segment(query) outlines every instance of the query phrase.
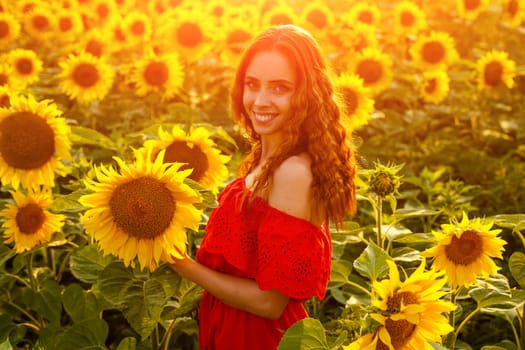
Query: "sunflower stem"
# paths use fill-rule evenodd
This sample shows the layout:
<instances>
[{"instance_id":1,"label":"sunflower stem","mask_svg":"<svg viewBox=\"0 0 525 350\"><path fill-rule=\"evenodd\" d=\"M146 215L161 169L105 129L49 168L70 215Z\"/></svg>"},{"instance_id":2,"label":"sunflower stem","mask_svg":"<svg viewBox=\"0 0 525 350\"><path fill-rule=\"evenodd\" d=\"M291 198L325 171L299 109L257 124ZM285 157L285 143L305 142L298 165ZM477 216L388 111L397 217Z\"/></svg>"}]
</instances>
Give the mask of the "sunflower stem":
<instances>
[{"instance_id":1,"label":"sunflower stem","mask_svg":"<svg viewBox=\"0 0 525 350\"><path fill-rule=\"evenodd\" d=\"M158 337L158 323L154 328L152 332L151 337L152 350L156 350L159 348Z\"/></svg>"},{"instance_id":2,"label":"sunflower stem","mask_svg":"<svg viewBox=\"0 0 525 350\"><path fill-rule=\"evenodd\" d=\"M33 252L25 256L26 260L26 262L27 272L30 280L31 290L32 288L35 292L37 289L37 282L33 274L33 270L32 266L33 260Z\"/></svg>"},{"instance_id":3,"label":"sunflower stem","mask_svg":"<svg viewBox=\"0 0 525 350\"><path fill-rule=\"evenodd\" d=\"M377 220L376 218L377 226L377 243L380 248L383 249L382 227L382 199L379 195L377 202L377 209L376 207L377 213Z\"/></svg>"},{"instance_id":4,"label":"sunflower stem","mask_svg":"<svg viewBox=\"0 0 525 350\"><path fill-rule=\"evenodd\" d=\"M172 334L175 328L177 323L177 319L174 319L170 324L160 344L163 349L164 350L169 350L169 346Z\"/></svg>"},{"instance_id":5,"label":"sunflower stem","mask_svg":"<svg viewBox=\"0 0 525 350\"><path fill-rule=\"evenodd\" d=\"M455 338L457 338L457 336L461 330L464 325L481 309L478 307L476 307L472 312L471 311L460 324L457 328L455 332Z\"/></svg>"},{"instance_id":6,"label":"sunflower stem","mask_svg":"<svg viewBox=\"0 0 525 350\"><path fill-rule=\"evenodd\" d=\"M449 334L445 336L444 343L447 349L454 349L457 335L457 334L454 330L449 333ZM451 328L455 329L455 310L453 310L449 312L449 324L453 327ZM458 289L454 288L451 292L450 295L450 299L452 304L456 305L456 300L458 292Z\"/></svg>"}]
</instances>

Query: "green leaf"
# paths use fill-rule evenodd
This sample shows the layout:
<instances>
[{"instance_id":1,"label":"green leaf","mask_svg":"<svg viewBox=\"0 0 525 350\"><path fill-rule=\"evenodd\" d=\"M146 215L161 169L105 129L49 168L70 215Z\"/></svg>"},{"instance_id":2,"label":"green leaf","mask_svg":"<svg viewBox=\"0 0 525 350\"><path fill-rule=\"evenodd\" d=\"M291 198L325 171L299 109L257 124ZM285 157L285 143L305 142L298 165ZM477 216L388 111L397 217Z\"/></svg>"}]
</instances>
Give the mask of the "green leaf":
<instances>
[{"instance_id":1,"label":"green leaf","mask_svg":"<svg viewBox=\"0 0 525 350\"><path fill-rule=\"evenodd\" d=\"M106 300L114 305L114 307L118 308L123 304L125 304L125 299L128 289L134 284L134 277L131 271L125 267L121 261L115 261L107 265L101 273L98 282L100 291L102 295Z\"/></svg>"},{"instance_id":2,"label":"green leaf","mask_svg":"<svg viewBox=\"0 0 525 350\"><path fill-rule=\"evenodd\" d=\"M9 340L10 339L6 339L4 342L0 343L0 350L12 350L13 348Z\"/></svg>"},{"instance_id":3,"label":"green leaf","mask_svg":"<svg viewBox=\"0 0 525 350\"><path fill-rule=\"evenodd\" d=\"M506 228L511 229L514 231L522 231L525 227L525 214L502 214L500 215L496 215L490 218L494 220L494 224Z\"/></svg>"},{"instance_id":4,"label":"green leaf","mask_svg":"<svg viewBox=\"0 0 525 350\"><path fill-rule=\"evenodd\" d=\"M348 277L352 271L352 265L350 261L344 260L333 260L332 262L331 271L330 282L339 282L345 284L349 282Z\"/></svg>"},{"instance_id":5,"label":"green leaf","mask_svg":"<svg viewBox=\"0 0 525 350\"><path fill-rule=\"evenodd\" d=\"M370 242L363 252L354 262L354 268L362 275L368 277L372 281L378 280L384 276L389 272L389 268L387 264L387 260L391 260L390 256L382 249L372 242Z\"/></svg>"},{"instance_id":6,"label":"green leaf","mask_svg":"<svg viewBox=\"0 0 525 350\"><path fill-rule=\"evenodd\" d=\"M119 344L116 350L135 350L137 346L137 339L134 337L127 337L123 339L122 339Z\"/></svg>"},{"instance_id":7,"label":"green leaf","mask_svg":"<svg viewBox=\"0 0 525 350\"><path fill-rule=\"evenodd\" d=\"M30 289L25 290L24 295L24 301L29 308L35 311L43 318L51 322L58 322L61 316L62 306L60 294L60 285L54 280L46 280L38 291Z\"/></svg>"},{"instance_id":8,"label":"green leaf","mask_svg":"<svg viewBox=\"0 0 525 350\"><path fill-rule=\"evenodd\" d=\"M78 144L84 144L97 146L114 151L118 151L118 147L111 139L97 131L86 127L78 126L71 126L71 142Z\"/></svg>"},{"instance_id":9,"label":"green leaf","mask_svg":"<svg viewBox=\"0 0 525 350\"><path fill-rule=\"evenodd\" d=\"M103 256L101 251L100 251L94 246L84 246L78 249L74 249L70 258L70 268L73 275L79 280L86 283L95 283L98 279L100 274L109 263L115 259L109 255Z\"/></svg>"},{"instance_id":10,"label":"green leaf","mask_svg":"<svg viewBox=\"0 0 525 350\"><path fill-rule=\"evenodd\" d=\"M294 349L297 350L311 350L330 349L326 339L325 330L319 320L311 318L306 318L295 323L286 331L281 340L278 347L278 350Z\"/></svg>"},{"instance_id":11,"label":"green leaf","mask_svg":"<svg viewBox=\"0 0 525 350\"><path fill-rule=\"evenodd\" d=\"M512 276L518 283L522 289L525 289L525 254L521 252L514 252L509 259L509 268Z\"/></svg>"},{"instance_id":12,"label":"green leaf","mask_svg":"<svg viewBox=\"0 0 525 350\"><path fill-rule=\"evenodd\" d=\"M5 340L3 339L8 339L9 336L11 331L16 327L16 324L12 321L12 317L8 315L4 314L0 314L0 341Z\"/></svg>"},{"instance_id":13,"label":"green leaf","mask_svg":"<svg viewBox=\"0 0 525 350\"><path fill-rule=\"evenodd\" d=\"M504 275L498 274L485 279L478 279L478 285L470 289L468 293L476 302L479 308L487 307L492 305L509 301L512 296L508 281Z\"/></svg>"},{"instance_id":14,"label":"green leaf","mask_svg":"<svg viewBox=\"0 0 525 350\"><path fill-rule=\"evenodd\" d=\"M92 318L74 323L71 327L68 328L59 336L54 349L66 350L93 349L106 349L105 342L109 332L109 327L105 321L97 318Z\"/></svg>"},{"instance_id":15,"label":"green leaf","mask_svg":"<svg viewBox=\"0 0 525 350\"><path fill-rule=\"evenodd\" d=\"M98 314L102 309L95 295L90 291L86 291L78 284L71 284L66 287L62 295L62 299L64 308L74 322L80 321L91 317Z\"/></svg>"}]
</instances>

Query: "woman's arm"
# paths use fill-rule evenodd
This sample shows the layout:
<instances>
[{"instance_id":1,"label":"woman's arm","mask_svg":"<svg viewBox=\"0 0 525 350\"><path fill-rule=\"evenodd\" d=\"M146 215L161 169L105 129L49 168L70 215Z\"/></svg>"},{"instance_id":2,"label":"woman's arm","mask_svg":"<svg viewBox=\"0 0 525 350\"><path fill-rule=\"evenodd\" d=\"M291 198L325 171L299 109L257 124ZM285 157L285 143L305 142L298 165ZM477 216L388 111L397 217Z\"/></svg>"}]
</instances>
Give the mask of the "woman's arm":
<instances>
[{"instance_id":1,"label":"woman's arm","mask_svg":"<svg viewBox=\"0 0 525 350\"><path fill-rule=\"evenodd\" d=\"M174 264L170 264L170 267L182 277L186 278L199 285L224 303L236 308L252 313L259 316L275 320L279 318L287 305L289 298L277 290L261 290L254 280L239 277L219 272L209 268L189 258L179 260Z\"/></svg>"}]
</instances>

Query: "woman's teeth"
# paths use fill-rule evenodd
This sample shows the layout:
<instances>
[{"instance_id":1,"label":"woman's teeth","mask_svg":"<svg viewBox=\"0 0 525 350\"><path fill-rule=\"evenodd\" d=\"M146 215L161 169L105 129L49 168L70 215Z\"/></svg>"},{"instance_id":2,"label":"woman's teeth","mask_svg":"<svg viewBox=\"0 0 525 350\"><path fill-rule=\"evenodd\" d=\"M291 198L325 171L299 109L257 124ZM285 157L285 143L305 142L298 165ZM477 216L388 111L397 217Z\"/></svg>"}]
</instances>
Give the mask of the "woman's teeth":
<instances>
[{"instance_id":1,"label":"woman's teeth","mask_svg":"<svg viewBox=\"0 0 525 350\"><path fill-rule=\"evenodd\" d=\"M274 118L277 115L275 114L262 114L254 113L255 117L256 120L262 122L267 122Z\"/></svg>"}]
</instances>

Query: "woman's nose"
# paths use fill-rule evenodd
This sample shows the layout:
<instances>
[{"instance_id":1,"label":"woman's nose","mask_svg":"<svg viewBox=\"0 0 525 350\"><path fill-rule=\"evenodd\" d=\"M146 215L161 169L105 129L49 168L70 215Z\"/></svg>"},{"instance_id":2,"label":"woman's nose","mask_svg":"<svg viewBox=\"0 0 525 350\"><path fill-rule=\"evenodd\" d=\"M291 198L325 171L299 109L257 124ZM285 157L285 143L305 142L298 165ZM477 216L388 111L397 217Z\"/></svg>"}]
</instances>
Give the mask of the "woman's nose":
<instances>
[{"instance_id":1,"label":"woman's nose","mask_svg":"<svg viewBox=\"0 0 525 350\"><path fill-rule=\"evenodd\" d=\"M267 89L266 89L263 88L258 91L254 101L255 106L256 105L268 105L270 102L270 95Z\"/></svg>"}]
</instances>

